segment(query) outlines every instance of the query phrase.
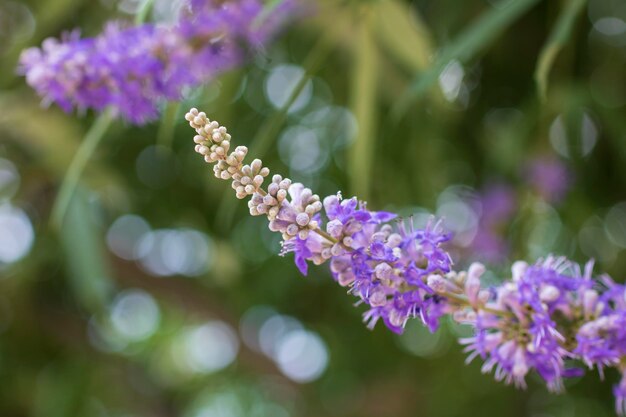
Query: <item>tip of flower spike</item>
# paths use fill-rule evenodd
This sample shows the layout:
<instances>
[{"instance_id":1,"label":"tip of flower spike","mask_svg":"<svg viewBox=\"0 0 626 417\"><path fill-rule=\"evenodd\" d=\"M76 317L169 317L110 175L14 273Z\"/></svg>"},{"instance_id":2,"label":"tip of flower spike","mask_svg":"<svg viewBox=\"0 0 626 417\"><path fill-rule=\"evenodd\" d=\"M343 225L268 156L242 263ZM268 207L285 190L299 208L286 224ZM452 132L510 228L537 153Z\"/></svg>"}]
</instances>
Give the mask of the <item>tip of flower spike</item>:
<instances>
[{"instance_id":1,"label":"tip of flower spike","mask_svg":"<svg viewBox=\"0 0 626 417\"><path fill-rule=\"evenodd\" d=\"M192 121L198 114L198 109L196 108L191 108L185 115L185 119L188 121Z\"/></svg>"}]
</instances>

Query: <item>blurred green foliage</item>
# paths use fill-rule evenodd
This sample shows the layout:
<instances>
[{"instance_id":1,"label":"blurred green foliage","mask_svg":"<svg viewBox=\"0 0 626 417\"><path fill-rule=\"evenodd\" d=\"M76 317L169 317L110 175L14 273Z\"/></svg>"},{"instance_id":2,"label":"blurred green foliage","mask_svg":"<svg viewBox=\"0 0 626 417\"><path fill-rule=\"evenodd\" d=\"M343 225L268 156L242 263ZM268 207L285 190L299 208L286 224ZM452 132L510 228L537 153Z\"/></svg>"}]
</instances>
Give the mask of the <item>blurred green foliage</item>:
<instances>
[{"instance_id":1,"label":"blurred green foliage","mask_svg":"<svg viewBox=\"0 0 626 417\"><path fill-rule=\"evenodd\" d=\"M410 213L441 213L445 196L460 190L479 192L492 181L508 184L518 195L514 216L497 231L511 245L503 260L489 264L493 277L502 276L510 259L533 259L554 251L581 261L594 256L600 268L621 282L626 271L626 112L626 8L621 0L559 1L513 0L419 0L319 1L314 14L296 24L273 45L258 53L249 64L187 94L183 102L165 105L161 122L138 128L114 122L88 160L61 228L51 227L50 214L63 177L95 115L67 115L54 106L47 109L14 71L20 50L78 26L86 36L97 34L107 19L134 19L141 2L122 0L83 1L3 0L0 8L0 266L0 416L187 416L191 417L254 416L612 416L612 374L603 384L594 374L568 383L568 394L552 395L534 380L521 392L480 374L480 364L466 365L456 340L463 332L450 322L435 336L413 323L400 338L381 327L369 332L360 322L360 310L321 266L302 279L290 259L278 258L279 241L267 231L263 219L247 217L247 206L236 201L229 186L213 180L211 170L193 153L190 130L181 117L191 105L199 108L228 127L236 142L247 145L271 167L325 195L341 190L368 200L371 207ZM573 186L561 202L552 202L530 186L523 167L535 157L555 157L573 173ZM299 363L279 362L282 335L300 329L309 350L293 341L287 350ZM304 383L286 369L305 362L321 371ZM453 248L459 266L478 257L470 242Z\"/></svg>"}]
</instances>

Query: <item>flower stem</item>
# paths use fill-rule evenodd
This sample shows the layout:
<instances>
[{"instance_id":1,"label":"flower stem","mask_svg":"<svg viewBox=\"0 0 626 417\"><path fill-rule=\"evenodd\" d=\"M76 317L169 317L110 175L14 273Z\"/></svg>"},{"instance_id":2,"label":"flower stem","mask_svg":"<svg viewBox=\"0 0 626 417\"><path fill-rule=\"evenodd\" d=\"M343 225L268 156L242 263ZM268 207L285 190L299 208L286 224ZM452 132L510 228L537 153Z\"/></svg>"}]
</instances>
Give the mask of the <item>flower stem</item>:
<instances>
[{"instance_id":1,"label":"flower stem","mask_svg":"<svg viewBox=\"0 0 626 417\"><path fill-rule=\"evenodd\" d=\"M455 302L460 305L465 306L471 307L477 310L482 310L489 313L500 316L505 317L511 316L509 312L491 308L483 305L476 307L472 306L468 299L464 296L460 294L457 294L445 291L437 292L437 294Z\"/></svg>"},{"instance_id":2,"label":"flower stem","mask_svg":"<svg viewBox=\"0 0 626 417\"><path fill-rule=\"evenodd\" d=\"M161 120L157 134L157 144L167 150L171 150L174 134L174 129L177 115L180 109L181 103L168 102Z\"/></svg>"},{"instance_id":3,"label":"flower stem","mask_svg":"<svg viewBox=\"0 0 626 417\"><path fill-rule=\"evenodd\" d=\"M326 232L318 228L316 228L312 230L322 237L331 242L335 244L338 243L339 243L339 241L331 236ZM351 248L347 248L348 250L352 250ZM346 246L342 244L342 246L344 246L345 247Z\"/></svg>"},{"instance_id":4,"label":"flower stem","mask_svg":"<svg viewBox=\"0 0 626 417\"><path fill-rule=\"evenodd\" d=\"M96 120L86 134L84 139L81 143L64 177L52 210L51 219L52 225L57 228L61 228L67 210L76 190L79 180L82 175L86 165L111 124L113 118L111 110L108 109L98 116Z\"/></svg>"},{"instance_id":5,"label":"flower stem","mask_svg":"<svg viewBox=\"0 0 626 417\"><path fill-rule=\"evenodd\" d=\"M146 20L151 10L154 3L154 0L144 0L135 16L135 25L139 25L143 24Z\"/></svg>"},{"instance_id":6,"label":"flower stem","mask_svg":"<svg viewBox=\"0 0 626 417\"><path fill-rule=\"evenodd\" d=\"M103 138L113 119L113 113L111 109L107 108L100 114L86 134L84 140L80 145L65 175L52 209L51 218L52 227L61 228L69 206L77 187L78 183L87 163ZM155 0L144 0L135 18L135 25L140 25L145 22Z\"/></svg>"}]
</instances>

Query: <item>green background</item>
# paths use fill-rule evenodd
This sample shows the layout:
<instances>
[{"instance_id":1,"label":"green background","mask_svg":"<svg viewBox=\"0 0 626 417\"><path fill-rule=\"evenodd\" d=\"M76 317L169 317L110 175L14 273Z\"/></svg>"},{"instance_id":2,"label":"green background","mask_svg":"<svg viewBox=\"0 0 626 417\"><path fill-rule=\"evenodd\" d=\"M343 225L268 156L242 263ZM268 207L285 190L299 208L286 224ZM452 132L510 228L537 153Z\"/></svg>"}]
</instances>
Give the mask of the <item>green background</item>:
<instances>
[{"instance_id":1,"label":"green background","mask_svg":"<svg viewBox=\"0 0 626 417\"><path fill-rule=\"evenodd\" d=\"M18 259L0 264L0 415L13 417L122 416L230 417L235 416L613 416L611 386L619 376L610 372L602 383L595 372L566 383L567 393L553 396L533 375L526 390L516 390L481 374L478 360L466 367L457 338L468 332L446 321L435 336L413 321L401 337L380 326L369 332L361 322L362 307L332 280L326 266L310 268L309 276L301 277L289 256L279 258L279 239L266 230L264 218L249 218L245 202L237 201L229 185L212 177L212 170L193 151L193 132L182 118L188 107L196 106L228 128L235 144L246 144L271 170L307 184L322 196L341 191L368 201L370 208L397 211L403 215L440 213L443 200L482 190L493 181L508 184L517 196L516 211L495 232L511 244L502 261L488 264L493 282L507 277L507 265L516 258L531 261L552 252L582 262L595 257L597 270L622 281L625 272L626 196L626 5L621 0L559 1L414 0L325 1L252 58L248 64L186 94L185 101L164 106L162 120L138 128L116 120L90 158L63 226L55 228L50 221L51 209L69 163L96 117L93 113L67 115L53 105L46 109L15 70L20 50L78 26L86 37L96 35L109 18L133 20L137 2L66 0L3 0L0 4L0 158L0 223L11 212L26 215L35 237L23 231L17 238L27 246ZM272 356L255 349L255 341L264 322L270 342L279 345L279 335L300 327L321 340L320 376L302 384L285 376ZM571 188L560 202L541 197L523 173L528 162L543 155L560 161L572 174ZM149 239L137 253L127 241L126 252L139 260L125 260L115 255L115 236L127 236L150 225ZM239 345L236 357L225 368L212 371L205 343L224 353ZM450 247L460 268L481 257L470 243ZM210 328L225 337L193 337L194 331ZM133 216L113 234L111 227L121 216ZM151 19L162 19L163 2L156 2ZM6 234L0 245L12 245ZM275 328L265 320L273 315Z\"/></svg>"}]
</instances>

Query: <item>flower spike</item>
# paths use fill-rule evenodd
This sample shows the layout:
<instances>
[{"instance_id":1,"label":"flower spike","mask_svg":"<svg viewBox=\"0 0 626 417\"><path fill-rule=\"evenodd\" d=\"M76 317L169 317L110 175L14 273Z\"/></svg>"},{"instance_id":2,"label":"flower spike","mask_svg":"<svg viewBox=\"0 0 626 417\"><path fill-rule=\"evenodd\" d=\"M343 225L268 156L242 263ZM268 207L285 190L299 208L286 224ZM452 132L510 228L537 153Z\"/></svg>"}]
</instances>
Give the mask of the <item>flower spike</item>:
<instances>
[{"instance_id":1,"label":"flower spike","mask_svg":"<svg viewBox=\"0 0 626 417\"><path fill-rule=\"evenodd\" d=\"M581 375L585 372L576 362L598 370L602 376L604 368L615 367L622 373L622 381L614 387L617 414L626 415L626 286L614 283L609 277L602 277L603 291L592 277L593 261L582 268L563 257L550 256L531 265L519 260L512 265L510 278L493 288L483 288L480 281L486 267L479 263L472 263L467 271L453 271L450 255L442 247L450 238L440 223L431 221L424 229L415 228L410 220L388 223L396 217L393 213L371 211L355 197L343 199L340 193L322 199L303 185L274 174L266 190L262 186L270 171L257 159L248 165L243 162L249 150L241 145L229 154L231 137L226 129L196 109L191 109L185 117L197 134L194 138L196 151L209 163L213 163L216 177L231 181L238 198L249 198L250 215L267 217L270 230L281 233L283 238L281 255L293 252L297 267L306 276L309 261L317 265L328 262L333 278L368 308L363 317L370 329L381 320L392 332L401 333L409 319L418 318L433 332L437 330L441 316L448 315L458 323L473 326L474 336L459 340L469 354L467 362L479 357L484 361L482 372L493 372L496 380L526 388L526 376L533 370L543 379L551 392L563 391L563 379Z\"/></svg>"}]
</instances>

